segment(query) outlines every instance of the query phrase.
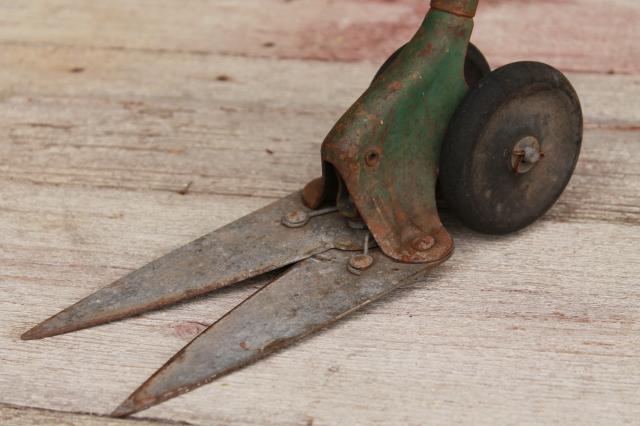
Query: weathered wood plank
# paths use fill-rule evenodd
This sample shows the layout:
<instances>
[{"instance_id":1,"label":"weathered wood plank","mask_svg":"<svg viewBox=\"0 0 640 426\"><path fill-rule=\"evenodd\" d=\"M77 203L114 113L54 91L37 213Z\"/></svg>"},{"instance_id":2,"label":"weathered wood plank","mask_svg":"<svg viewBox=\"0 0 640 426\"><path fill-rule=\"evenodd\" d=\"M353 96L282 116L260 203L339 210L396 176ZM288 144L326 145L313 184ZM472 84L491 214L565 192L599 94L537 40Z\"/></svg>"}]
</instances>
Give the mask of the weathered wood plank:
<instances>
[{"instance_id":1,"label":"weathered wood plank","mask_svg":"<svg viewBox=\"0 0 640 426\"><path fill-rule=\"evenodd\" d=\"M148 416L198 422L301 424L313 417L318 423L395 421L406 423L465 421L485 424L514 421L598 423L632 421L640 412L637 388L640 384L637 271L640 267L637 250L640 239L637 226L545 221L519 235L503 238L482 237L452 226L459 247L456 256L421 284L409 287L327 331L261 363L147 412ZM134 196L117 190L74 187L48 187L35 190L27 184L15 184L15 191L28 197L10 197L2 203L15 213L4 213L0 231L7 236L0 253L3 270L0 307L6 318L0 331L0 356L4 361L0 384L4 401L57 409L105 413L195 334L256 288L256 284L118 323L42 341L20 342L17 336L30 325L167 250L254 208L241 202L258 199L197 196L186 204L178 194L138 193ZM125 212L115 220L104 213L113 210ZM218 218L211 213L228 210Z\"/></svg>"},{"instance_id":2,"label":"weathered wood plank","mask_svg":"<svg viewBox=\"0 0 640 426\"><path fill-rule=\"evenodd\" d=\"M158 416L197 422L228 421L235 424L262 422L268 417L275 423L304 423L311 417L326 424L370 413L370 422L388 420L408 391L413 401L397 420L431 419L442 422L456 404L476 406L459 414L462 421L498 408L501 397L514 392L519 396L496 414L512 416L532 391L538 394L521 413L546 412L541 421L626 419L634 415L637 355L632 349L638 332L634 288L638 239L637 222L637 166L629 154L637 140L633 131L614 130L622 125L602 120L595 101L592 123L585 142L584 169L548 219L523 236L491 240L457 230L458 256L436 275L448 291L434 301L429 287L412 286L418 293L400 304L383 304L351 323L366 322L350 333L317 337L256 367L159 408ZM262 153L265 138L227 130L239 127L227 117L193 120L174 130L172 109L209 110L206 101L159 97L152 91L136 96L147 104L132 106L156 112L140 122L120 101L121 95L100 94L94 102L89 91L71 98L71 85L49 83L46 100L27 99L31 88L20 87L27 95L5 99L11 105L8 129L20 128L5 166L25 172L29 179L4 176L10 183L3 188L3 278L11 295L1 310L16 320L7 325L7 353L0 356L25 368L7 376L5 386L37 369L41 393L33 396L31 380L15 393L11 401L61 409L108 412L129 390L204 327L255 289L257 284L117 324L33 344L16 341L18 335L32 324L132 269L169 250L266 203L273 193L255 197L236 197L209 191L205 181L185 197L177 193L183 180L155 188L140 176L123 185L121 174L145 164L164 170L187 170L202 157L208 170L250 182L272 178L283 171L237 156L214 162L227 151ZM321 135L314 118L341 108L328 101L302 100L309 113L303 115L294 100L308 88L290 89L292 101L271 113L256 102L276 102L277 85L264 101L253 101L250 90L230 92L227 99L261 132L269 131L268 123L281 123L288 136L268 159L282 151L314 161L320 138L302 145L293 137L307 127ZM286 165L293 189L315 174L294 161ZM47 182L49 162L62 162L61 171L77 169L72 180ZM598 412L584 410L613 394L624 396L616 411ZM578 371L610 354L612 359L603 371L585 380ZM491 381L497 370L516 381L492 398L483 397L508 381ZM160 135L154 144L137 136L127 138L122 128L136 136L153 124ZM574 397L577 393L589 395L567 408L566 418L558 409L558 400ZM363 385L392 393L359 402ZM561 222L581 220L580 212L590 220L621 222L619 226ZM572 385L556 390L543 381L554 375ZM108 163L102 182L93 182L90 169ZM549 370L538 382L529 377L538 363ZM227 169L229 162L256 173L247 177ZM185 147L192 153L176 163L174 150ZM213 145L223 153L210 156L207 140L221 138ZM491 368L479 363L478 354L494 360ZM405 366L389 365L387 359L407 360ZM464 365L485 369L479 378ZM535 270L523 271L520 262L535 264ZM382 339L383 352L367 341ZM631 208L618 217L615 212L625 204ZM635 116L622 116L620 123L632 123ZM406 342L384 336L412 336ZM258 400L260 394L269 394L276 400ZM210 397L222 398L211 410ZM613 351L591 353L592 346ZM465 382L472 387L456 397ZM30 124L12 125L27 116ZM345 368L351 373L330 379ZM524 334L505 338L505 331ZM596 90L612 82L606 77ZM612 197L609 206L598 197ZM278 413L284 403L290 414ZM361 333L377 329L375 337ZM287 131L290 121L300 126ZM411 319L426 312L421 322ZM462 372L450 377L449 368ZM220 132L210 124L221 122ZM429 358L412 359L425 352ZM577 201L568 202L573 190ZM286 375L291 367L300 373ZM304 387L303 398L294 397ZM437 397L427 392L438 388ZM523 362L528 368L519 376Z\"/></svg>"},{"instance_id":3,"label":"weathered wood plank","mask_svg":"<svg viewBox=\"0 0 640 426\"><path fill-rule=\"evenodd\" d=\"M259 280L191 302L129 320L43 341L21 342L18 336L31 325L135 268L304 184L319 173L318 147L330 125L367 84L376 67L370 62L352 64L273 59L283 57L340 60L380 59L414 30L420 12L414 1L193 1L186 7L173 1L88 3L59 0L52 2L1 2L0 111L0 402L79 412L108 413L144 379L201 330L264 283ZM614 424L636 422L640 415L640 295L637 284L640 271L640 169L636 156L640 118L640 82L637 76L578 74L570 75L583 101L587 127L583 157L569 189L545 219L521 234L500 238L484 237L461 229L453 218L444 217L458 243L455 257L419 284L407 287L328 330L254 366L141 414L155 418L204 424L480 424L545 423ZM639 10L634 0L551 2L483 2L476 38L496 63L520 57L545 59L572 70L638 72L637 26L632 25ZM0 423L97 423L107 419L0 406Z\"/></svg>"},{"instance_id":4,"label":"weathered wood plank","mask_svg":"<svg viewBox=\"0 0 640 426\"><path fill-rule=\"evenodd\" d=\"M366 86L375 69L369 64L345 64L220 57L182 57L180 61L154 53L138 54L129 52L89 51L82 49L10 48L6 59L0 62L0 77L11 82L0 103L7 112L0 117L0 130L6 142L0 146L0 179L49 185L84 185L132 190L180 191L190 183L189 193L277 198L295 190L320 173L319 145L332 124ZM572 74L571 78L582 98L587 128L584 150L574 181L551 216L559 220L598 220L640 223L640 164L629 154L636 144L640 117L640 77ZM70 74L63 65L80 56L91 63L107 63L101 70ZM156 78L148 80L147 61L154 61Z\"/></svg>"},{"instance_id":5,"label":"weathered wood plank","mask_svg":"<svg viewBox=\"0 0 640 426\"><path fill-rule=\"evenodd\" d=\"M188 7L174 0L155 0L95 2L78 3L72 0L40 1L0 3L3 14L0 36L3 44L41 44L52 46L68 45L168 52L189 52L196 55L215 53L269 57L351 61L363 59L381 61L413 35L425 13L429 1L403 0L396 1L374 0L300 0L296 1L264 0L203 0L191 1ZM565 70L600 72L636 73L640 71L640 29L637 23L640 18L636 0L509 1L499 0L481 0L474 39L495 66L522 59L548 62Z\"/></svg>"},{"instance_id":6,"label":"weathered wood plank","mask_svg":"<svg viewBox=\"0 0 640 426\"><path fill-rule=\"evenodd\" d=\"M24 426L29 425L33 426L62 425L111 426L135 426L164 425L178 425L186 423L159 421L160 420L117 419L101 416L95 416L91 415L70 413L48 410L38 409L0 404L0 423L4 426Z\"/></svg>"}]
</instances>

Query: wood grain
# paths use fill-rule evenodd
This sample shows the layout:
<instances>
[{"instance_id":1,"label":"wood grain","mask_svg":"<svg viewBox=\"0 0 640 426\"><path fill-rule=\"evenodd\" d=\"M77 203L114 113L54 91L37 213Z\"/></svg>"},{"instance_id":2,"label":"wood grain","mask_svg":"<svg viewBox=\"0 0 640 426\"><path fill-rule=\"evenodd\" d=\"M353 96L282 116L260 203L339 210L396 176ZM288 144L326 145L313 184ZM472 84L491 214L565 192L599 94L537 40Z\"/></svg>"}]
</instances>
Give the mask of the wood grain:
<instances>
[{"instance_id":1,"label":"wood grain","mask_svg":"<svg viewBox=\"0 0 640 426\"><path fill-rule=\"evenodd\" d=\"M45 184L84 185L132 190L180 191L191 182L189 192L194 193L275 198L293 192L320 173L319 146L330 126L368 84L375 66L252 58L183 56L179 62L170 56L135 52L112 52L107 50L27 48L8 48L7 60L0 62L0 76L11 84L3 100L7 111L0 119L9 139L0 149L0 179ZM635 158L627 154L637 142L636 123L640 123L640 77L569 74L583 103L587 130L584 155L576 174L577 185L572 185L560 205L568 220L611 219L637 223L640 203L640 169ZM106 64L100 68L79 73L67 72L79 55L85 62ZM148 61L152 61L158 77L148 79ZM334 82L318 89L318 81Z\"/></svg>"},{"instance_id":2,"label":"wood grain","mask_svg":"<svg viewBox=\"0 0 640 426\"><path fill-rule=\"evenodd\" d=\"M16 3L6 1L0 34L3 44L31 45L38 44L54 48L64 46L81 46L114 50L150 51L162 54L180 53L198 55L216 54L339 61L382 60L412 37L423 18L429 1L403 0L242 0L193 0L184 8L173 0L152 0L96 2L79 2L72 0L36 0ZM524 59L548 62L565 70L600 73L638 73L640 69L640 27L636 24L640 18L636 0L542 0L482 0L479 7L474 40L496 66Z\"/></svg>"},{"instance_id":3,"label":"wood grain","mask_svg":"<svg viewBox=\"0 0 640 426\"><path fill-rule=\"evenodd\" d=\"M376 69L377 48L356 54L328 38L327 49L338 51L337 57L321 57L317 40L303 47L300 34L313 18L320 28L350 15L362 29L418 13L414 2L328 1L195 1L185 8L174 1L89 3L60 0L52 2L0 2L0 295L0 405L0 424L121 424L88 413L105 415L178 349L265 282L259 280L139 317L43 341L22 342L18 336L37 322L156 257L298 188L319 173L318 147L334 121L367 84ZM205 424L634 424L640 416L640 167L636 153L640 136L640 84L635 43L626 39L638 29L621 24L640 10L634 1L484 2L477 37L495 38L496 62L509 60L533 35L507 23L518 10L525 21L543 16L560 17L566 40L547 28L535 36L542 56L564 63L583 103L586 125L583 153L575 176L559 203L538 223L522 233L502 238L486 237L465 230L444 211L458 247L454 257L419 284L409 286L331 328L253 366L140 414L148 420ZM568 31L594 17L595 33ZM584 44L597 37L592 51L575 42L584 34ZM609 66L628 75L607 75ZM309 60L304 52L326 61Z\"/></svg>"},{"instance_id":4,"label":"wood grain","mask_svg":"<svg viewBox=\"0 0 640 426\"><path fill-rule=\"evenodd\" d=\"M533 419L538 423L603 423L634 419L638 414L638 331L637 248L640 241L636 227L618 224L566 223L545 220L522 234L501 239L482 237L451 226L458 245L457 255L420 285L411 286L316 337L223 380L148 411L148 416L201 423L229 422L235 424L300 424L313 417L321 424L346 421L410 423L460 421L488 423ZM6 402L75 411L106 413L193 336L256 288L254 284L119 323L42 341L20 342L17 336L31 324L87 294L124 273L187 240L244 212L241 206L220 221L210 214L236 202L183 203L178 195L150 194L125 197L117 190L70 188L47 191L46 197L59 200L60 213L34 211L33 216L46 218L19 229L33 241L27 248L16 243L3 251L4 294L0 308L9 320L2 328L0 356L10 368L3 372L0 384ZM116 207L126 213L115 222L102 214ZM140 205L155 206L156 214L138 210ZM191 233L175 237L176 225ZM4 226L16 228L11 219ZM169 206L160 201L177 200Z\"/></svg>"},{"instance_id":5,"label":"wood grain","mask_svg":"<svg viewBox=\"0 0 640 426\"><path fill-rule=\"evenodd\" d=\"M186 423L180 422L171 422L161 421L154 419L149 420L117 419L107 417L84 414L69 413L63 412L0 404L0 423L5 426L23 426L27 424L36 426L61 425L110 426L138 426L161 425L183 425Z\"/></svg>"}]
</instances>

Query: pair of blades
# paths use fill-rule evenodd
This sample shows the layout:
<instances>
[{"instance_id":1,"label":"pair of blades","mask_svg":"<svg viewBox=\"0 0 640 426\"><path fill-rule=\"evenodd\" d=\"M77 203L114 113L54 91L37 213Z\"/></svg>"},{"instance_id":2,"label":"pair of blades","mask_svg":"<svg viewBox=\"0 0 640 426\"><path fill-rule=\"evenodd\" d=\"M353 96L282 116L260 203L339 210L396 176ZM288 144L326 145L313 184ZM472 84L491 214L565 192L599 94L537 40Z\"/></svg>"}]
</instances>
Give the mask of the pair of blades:
<instances>
[{"instance_id":1,"label":"pair of blades","mask_svg":"<svg viewBox=\"0 0 640 426\"><path fill-rule=\"evenodd\" d=\"M293 264L291 268L230 311L204 331L173 357L114 411L113 416L124 416L142 410L210 382L223 375L243 367L316 331L395 289L420 277L421 273L433 265L396 263L375 248L368 252L374 263L359 275L349 271L348 264L353 255L368 245L368 230L348 225L347 219L335 211L320 215L306 208L297 192L177 249L118 280L41 323L21 336L26 340L44 338L85 328L134 315L191 298ZM295 227L283 226L283 217L296 220Z\"/></svg>"}]
</instances>

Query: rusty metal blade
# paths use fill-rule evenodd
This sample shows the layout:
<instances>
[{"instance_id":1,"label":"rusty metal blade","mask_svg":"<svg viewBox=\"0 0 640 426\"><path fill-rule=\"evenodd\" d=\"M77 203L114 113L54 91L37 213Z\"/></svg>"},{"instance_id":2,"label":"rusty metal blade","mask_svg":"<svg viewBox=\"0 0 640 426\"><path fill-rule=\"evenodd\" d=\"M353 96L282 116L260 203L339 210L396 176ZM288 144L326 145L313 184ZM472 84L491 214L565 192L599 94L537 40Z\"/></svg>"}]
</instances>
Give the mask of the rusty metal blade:
<instances>
[{"instance_id":1,"label":"rusty metal blade","mask_svg":"<svg viewBox=\"0 0 640 426\"><path fill-rule=\"evenodd\" d=\"M263 288L228 313L181 350L113 412L113 416L124 416L147 408L210 382L221 376L250 364L337 320L421 275L430 266L417 264L397 264L376 249L370 253L374 259L373 265L359 276L346 271L350 253L334 250L302 261L288 271L281 277Z\"/></svg>"},{"instance_id":2,"label":"rusty metal blade","mask_svg":"<svg viewBox=\"0 0 640 426\"><path fill-rule=\"evenodd\" d=\"M300 192L296 192L262 209L248 215L169 253L107 286L36 326L21 336L25 340L42 338L77 330L137 314L194 297L282 267L335 247L347 250L361 249L365 231L352 230L346 224L346 220L336 213L313 217L305 227L293 229L281 225L282 216L294 210L309 211L302 204Z\"/></svg>"}]
</instances>

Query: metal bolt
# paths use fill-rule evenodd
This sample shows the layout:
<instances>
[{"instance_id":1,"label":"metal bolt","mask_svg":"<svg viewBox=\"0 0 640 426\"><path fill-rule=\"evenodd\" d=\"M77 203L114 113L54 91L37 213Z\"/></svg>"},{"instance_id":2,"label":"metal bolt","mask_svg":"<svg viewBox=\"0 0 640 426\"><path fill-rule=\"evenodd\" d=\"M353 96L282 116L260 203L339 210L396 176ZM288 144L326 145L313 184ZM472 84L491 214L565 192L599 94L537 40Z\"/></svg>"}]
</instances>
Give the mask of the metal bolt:
<instances>
[{"instance_id":1,"label":"metal bolt","mask_svg":"<svg viewBox=\"0 0 640 426\"><path fill-rule=\"evenodd\" d=\"M517 174L524 174L533 169L535 165L539 163L544 154L542 151L540 142L534 136L528 136L518 141L513 148L511 158L511 164L513 171Z\"/></svg>"},{"instance_id":2,"label":"metal bolt","mask_svg":"<svg viewBox=\"0 0 640 426\"><path fill-rule=\"evenodd\" d=\"M530 164L534 164L538 162L541 158L541 154L538 150L533 148L534 147L526 146L524 150L523 162Z\"/></svg>"},{"instance_id":3,"label":"metal bolt","mask_svg":"<svg viewBox=\"0 0 640 426\"><path fill-rule=\"evenodd\" d=\"M282 224L287 227L292 228L298 228L303 226L307 224L310 218L309 214L304 211L300 210L295 210L286 214L282 219Z\"/></svg>"},{"instance_id":4,"label":"metal bolt","mask_svg":"<svg viewBox=\"0 0 640 426\"><path fill-rule=\"evenodd\" d=\"M361 275L363 271L371 267L374 261L373 257L367 254L359 254L351 257L348 264L348 270L352 273L356 275Z\"/></svg>"},{"instance_id":5,"label":"metal bolt","mask_svg":"<svg viewBox=\"0 0 640 426\"><path fill-rule=\"evenodd\" d=\"M424 236L415 238L412 242L412 247L417 251L423 252L429 250L435 245L436 241L432 236L426 235L428 236Z\"/></svg>"}]
</instances>

